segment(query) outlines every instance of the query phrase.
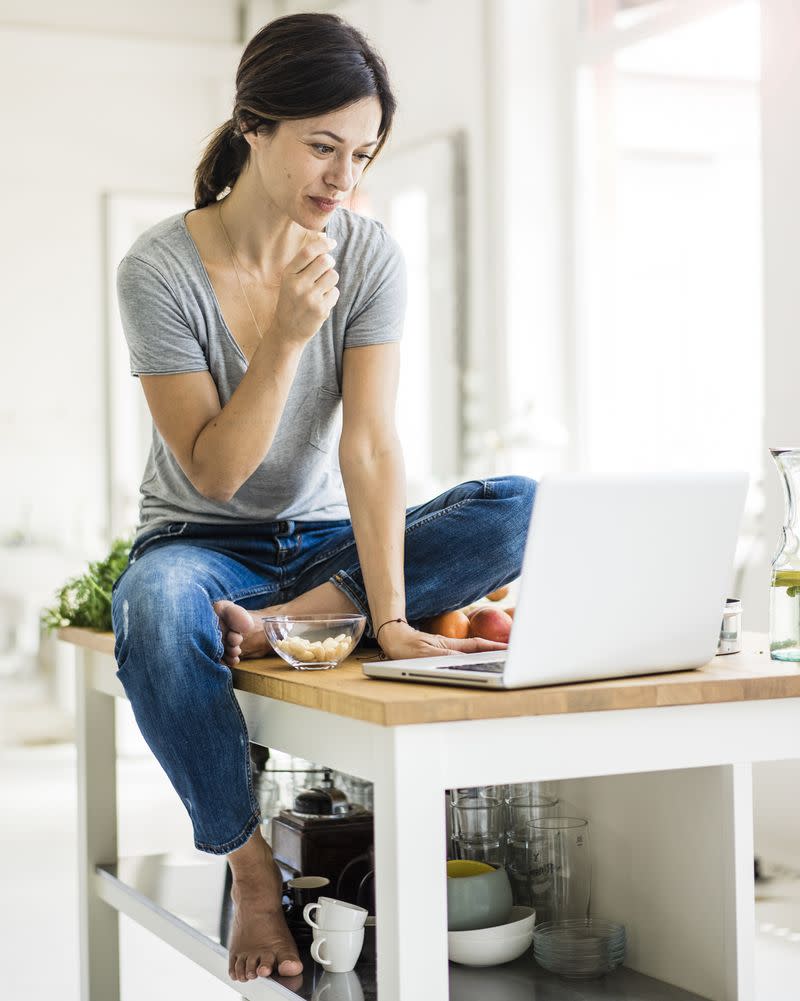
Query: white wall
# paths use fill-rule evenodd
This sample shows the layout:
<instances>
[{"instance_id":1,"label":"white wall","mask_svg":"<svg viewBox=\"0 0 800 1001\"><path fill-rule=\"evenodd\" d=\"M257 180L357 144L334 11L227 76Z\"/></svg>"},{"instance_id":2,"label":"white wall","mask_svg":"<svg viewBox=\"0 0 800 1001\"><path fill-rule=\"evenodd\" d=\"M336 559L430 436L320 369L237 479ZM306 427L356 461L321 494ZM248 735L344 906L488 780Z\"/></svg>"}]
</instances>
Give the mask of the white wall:
<instances>
[{"instance_id":1,"label":"white wall","mask_svg":"<svg viewBox=\"0 0 800 1001\"><path fill-rule=\"evenodd\" d=\"M800 203L797 180L800 175L800 135L795 125L800 117L800 62L797 58L797 40L800 35L800 7L795 0L762 0L762 100L764 279L765 409L763 432L763 448L784 444L800 447L800 398L798 376L800 369L800 283L797 276L797 261L800 244ZM756 851L766 859L797 867L800 863L800 807L794 794L800 780L800 762L763 763L754 769L754 801L756 816ZM762 521L762 548L748 580L749 592L744 596L748 610L747 628L767 630L770 571L784 517L784 503L778 475L770 459L765 478L765 509Z\"/></svg>"},{"instance_id":2,"label":"white wall","mask_svg":"<svg viewBox=\"0 0 800 1001\"><path fill-rule=\"evenodd\" d=\"M118 35L176 41L181 43L233 41L238 31L238 4L228 0L139 0L135 3L109 2L105 0L72 0L67 4L57 0L3 0L0 4L0 30L13 26L35 28L54 29L64 32L94 35Z\"/></svg>"},{"instance_id":3,"label":"white wall","mask_svg":"<svg viewBox=\"0 0 800 1001\"><path fill-rule=\"evenodd\" d=\"M5 489L0 494L0 538L20 528L40 539L61 539L69 548L100 549L105 516L103 394L104 297L101 202L104 192L161 192L183 194L190 205L193 171L207 133L228 114L239 47L232 43L232 18L221 4L198 6L187 4L148 4L138 9L140 37L106 34L105 26L120 27L118 9L82 4L77 12L92 30L65 31L0 24L0 85L4 155L0 161L0 205L4 237L0 244L0 271L3 275L3 391L0 395L0 435L3 441ZM216 43L177 40L180 22L191 26L190 35L222 38ZM47 4L54 21L65 20L56 4ZM163 31L168 40L143 37ZM15 6L5 3L2 13L7 17Z\"/></svg>"},{"instance_id":4,"label":"white wall","mask_svg":"<svg viewBox=\"0 0 800 1001\"><path fill-rule=\"evenodd\" d=\"M491 63L487 147L487 195L492 214L493 268L488 275L498 330L505 330L505 338L496 337L495 396L486 425L497 429L497 470L537 476L566 468L574 461L576 422L574 412L574 226L576 58L579 4L571 0L509 0L491 6L492 16L487 27Z\"/></svg>"}]
</instances>

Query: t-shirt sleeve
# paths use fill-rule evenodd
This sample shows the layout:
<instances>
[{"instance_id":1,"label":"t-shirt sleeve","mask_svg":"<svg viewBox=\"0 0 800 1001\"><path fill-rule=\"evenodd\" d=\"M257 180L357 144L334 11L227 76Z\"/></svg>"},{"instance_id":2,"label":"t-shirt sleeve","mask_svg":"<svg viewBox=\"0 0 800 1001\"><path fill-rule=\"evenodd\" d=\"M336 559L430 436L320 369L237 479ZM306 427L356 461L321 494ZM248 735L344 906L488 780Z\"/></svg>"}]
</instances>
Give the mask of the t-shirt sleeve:
<instances>
[{"instance_id":1,"label":"t-shirt sleeve","mask_svg":"<svg viewBox=\"0 0 800 1001\"><path fill-rule=\"evenodd\" d=\"M137 257L126 256L117 269L117 294L123 331L129 348L131 375L173 374L208 370L208 362L203 350L170 286L157 268Z\"/></svg>"},{"instance_id":2,"label":"t-shirt sleeve","mask_svg":"<svg viewBox=\"0 0 800 1001\"><path fill-rule=\"evenodd\" d=\"M407 273L403 253L398 243L382 226L379 231L380 244L370 263L361 292L348 319L344 337L344 348L391 342L401 340L406 309L407 295Z\"/></svg>"}]
</instances>

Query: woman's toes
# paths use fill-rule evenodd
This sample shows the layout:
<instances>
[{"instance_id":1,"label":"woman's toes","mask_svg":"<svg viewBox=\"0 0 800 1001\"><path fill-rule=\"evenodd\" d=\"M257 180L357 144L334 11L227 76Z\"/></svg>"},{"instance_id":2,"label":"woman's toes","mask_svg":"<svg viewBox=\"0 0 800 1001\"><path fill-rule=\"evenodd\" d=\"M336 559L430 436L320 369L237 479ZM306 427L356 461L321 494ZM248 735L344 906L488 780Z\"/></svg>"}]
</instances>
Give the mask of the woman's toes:
<instances>
[{"instance_id":1,"label":"woman's toes","mask_svg":"<svg viewBox=\"0 0 800 1001\"><path fill-rule=\"evenodd\" d=\"M246 979L245 971L247 955L238 955L234 967L234 974L233 979L240 982L247 980Z\"/></svg>"},{"instance_id":2,"label":"woman's toes","mask_svg":"<svg viewBox=\"0 0 800 1001\"><path fill-rule=\"evenodd\" d=\"M255 628L255 623L248 611L235 603L227 600L221 600L214 603L214 609L220 620L223 629L223 633L231 631L237 633L242 636L246 635Z\"/></svg>"},{"instance_id":3,"label":"woman's toes","mask_svg":"<svg viewBox=\"0 0 800 1001\"><path fill-rule=\"evenodd\" d=\"M231 647L236 647L240 646L244 638L242 634L232 631L228 631L228 632L224 639L225 644Z\"/></svg>"},{"instance_id":4,"label":"woman's toes","mask_svg":"<svg viewBox=\"0 0 800 1001\"><path fill-rule=\"evenodd\" d=\"M289 956L280 960L278 964L278 973L282 976L292 976L301 972L303 967L301 961L295 956Z\"/></svg>"},{"instance_id":5,"label":"woman's toes","mask_svg":"<svg viewBox=\"0 0 800 1001\"><path fill-rule=\"evenodd\" d=\"M256 953L246 959L246 976L249 981L257 977L257 970L259 966L261 958L260 954Z\"/></svg>"},{"instance_id":6,"label":"woman's toes","mask_svg":"<svg viewBox=\"0 0 800 1001\"><path fill-rule=\"evenodd\" d=\"M262 956L262 961L257 969L258 976L265 977L269 977L272 972L274 961L274 957L268 953Z\"/></svg>"}]
</instances>

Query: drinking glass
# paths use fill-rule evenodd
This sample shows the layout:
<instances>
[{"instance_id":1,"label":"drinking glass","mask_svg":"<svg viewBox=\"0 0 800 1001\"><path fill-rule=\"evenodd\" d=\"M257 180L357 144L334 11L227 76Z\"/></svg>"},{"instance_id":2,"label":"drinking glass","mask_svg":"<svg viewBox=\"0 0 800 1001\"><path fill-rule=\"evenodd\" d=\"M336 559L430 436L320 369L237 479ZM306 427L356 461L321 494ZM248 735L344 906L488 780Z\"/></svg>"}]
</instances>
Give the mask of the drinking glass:
<instances>
[{"instance_id":1,"label":"drinking glass","mask_svg":"<svg viewBox=\"0 0 800 1001\"><path fill-rule=\"evenodd\" d=\"M556 797L526 794L512 796L507 801L508 831L523 836L527 833L528 824L532 821L541 817L554 816L558 813L559 801Z\"/></svg>"},{"instance_id":2,"label":"drinking glass","mask_svg":"<svg viewBox=\"0 0 800 1001\"><path fill-rule=\"evenodd\" d=\"M506 835L506 866L512 888L513 903L517 906L532 906L529 882L529 852L528 825L532 820L547 816L555 816L558 812L558 798L531 795L526 793L509 798L506 803L506 808L508 817Z\"/></svg>"},{"instance_id":3,"label":"drinking glass","mask_svg":"<svg viewBox=\"0 0 800 1001\"><path fill-rule=\"evenodd\" d=\"M585 918L589 916L591 885L591 862L588 821L582 818L553 816L534 819L528 825L528 875L532 907L536 908L536 923L571 918Z\"/></svg>"},{"instance_id":4,"label":"drinking glass","mask_svg":"<svg viewBox=\"0 0 800 1001\"><path fill-rule=\"evenodd\" d=\"M505 848L502 835L469 838L456 835L453 839L456 858L484 862L496 866L503 866L505 861Z\"/></svg>"},{"instance_id":5,"label":"drinking glass","mask_svg":"<svg viewBox=\"0 0 800 1001\"><path fill-rule=\"evenodd\" d=\"M508 831L505 838L505 865L512 891L513 905L518 906L533 906L531 896L529 873L529 845L527 832L521 835L517 835L512 831Z\"/></svg>"},{"instance_id":6,"label":"drinking glass","mask_svg":"<svg viewBox=\"0 0 800 1001\"><path fill-rule=\"evenodd\" d=\"M489 836L501 837L504 830L504 816L503 809L504 805L500 799L489 797L461 797L452 805L454 833L459 836L471 839Z\"/></svg>"},{"instance_id":7,"label":"drinking glass","mask_svg":"<svg viewBox=\"0 0 800 1001\"><path fill-rule=\"evenodd\" d=\"M558 783L553 781L531 781L520 783L508 784L506 796L507 800L514 796L529 794L534 796L558 798Z\"/></svg>"},{"instance_id":8,"label":"drinking glass","mask_svg":"<svg viewBox=\"0 0 800 1001\"><path fill-rule=\"evenodd\" d=\"M466 787L455 788L450 790L451 800L454 803L463 798L496 798L502 801L508 793L508 785L490 785L488 786Z\"/></svg>"}]
</instances>

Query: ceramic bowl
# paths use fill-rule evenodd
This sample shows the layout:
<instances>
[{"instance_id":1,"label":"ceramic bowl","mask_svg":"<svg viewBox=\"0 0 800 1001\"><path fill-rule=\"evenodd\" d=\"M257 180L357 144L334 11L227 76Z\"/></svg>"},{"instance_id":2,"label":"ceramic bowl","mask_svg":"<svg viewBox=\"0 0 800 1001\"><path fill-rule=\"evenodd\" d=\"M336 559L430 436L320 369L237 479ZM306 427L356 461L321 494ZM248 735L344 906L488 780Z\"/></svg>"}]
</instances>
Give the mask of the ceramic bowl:
<instances>
[{"instance_id":1,"label":"ceramic bowl","mask_svg":"<svg viewBox=\"0 0 800 1001\"><path fill-rule=\"evenodd\" d=\"M447 861L448 931L462 931L492 927L506 922L510 916L513 902L510 883L505 869L492 867L485 863L463 860Z\"/></svg>"},{"instance_id":2,"label":"ceramic bowl","mask_svg":"<svg viewBox=\"0 0 800 1001\"><path fill-rule=\"evenodd\" d=\"M448 955L450 960L463 965L481 967L497 965L510 962L522 955L529 949L533 941L533 929L535 918L535 912L531 907L514 906L507 922L498 926L466 931L448 932Z\"/></svg>"},{"instance_id":3,"label":"ceramic bowl","mask_svg":"<svg viewBox=\"0 0 800 1001\"><path fill-rule=\"evenodd\" d=\"M366 617L360 614L327 615L273 615L260 617L267 638L276 653L296 670L322 670L334 668L351 653L362 636L366 623Z\"/></svg>"},{"instance_id":4,"label":"ceramic bowl","mask_svg":"<svg viewBox=\"0 0 800 1001\"><path fill-rule=\"evenodd\" d=\"M462 942L467 943L481 941L492 941L529 934L533 935L536 913L533 907L520 905L513 905L508 920L500 924L484 928L452 932L448 933Z\"/></svg>"}]
</instances>

